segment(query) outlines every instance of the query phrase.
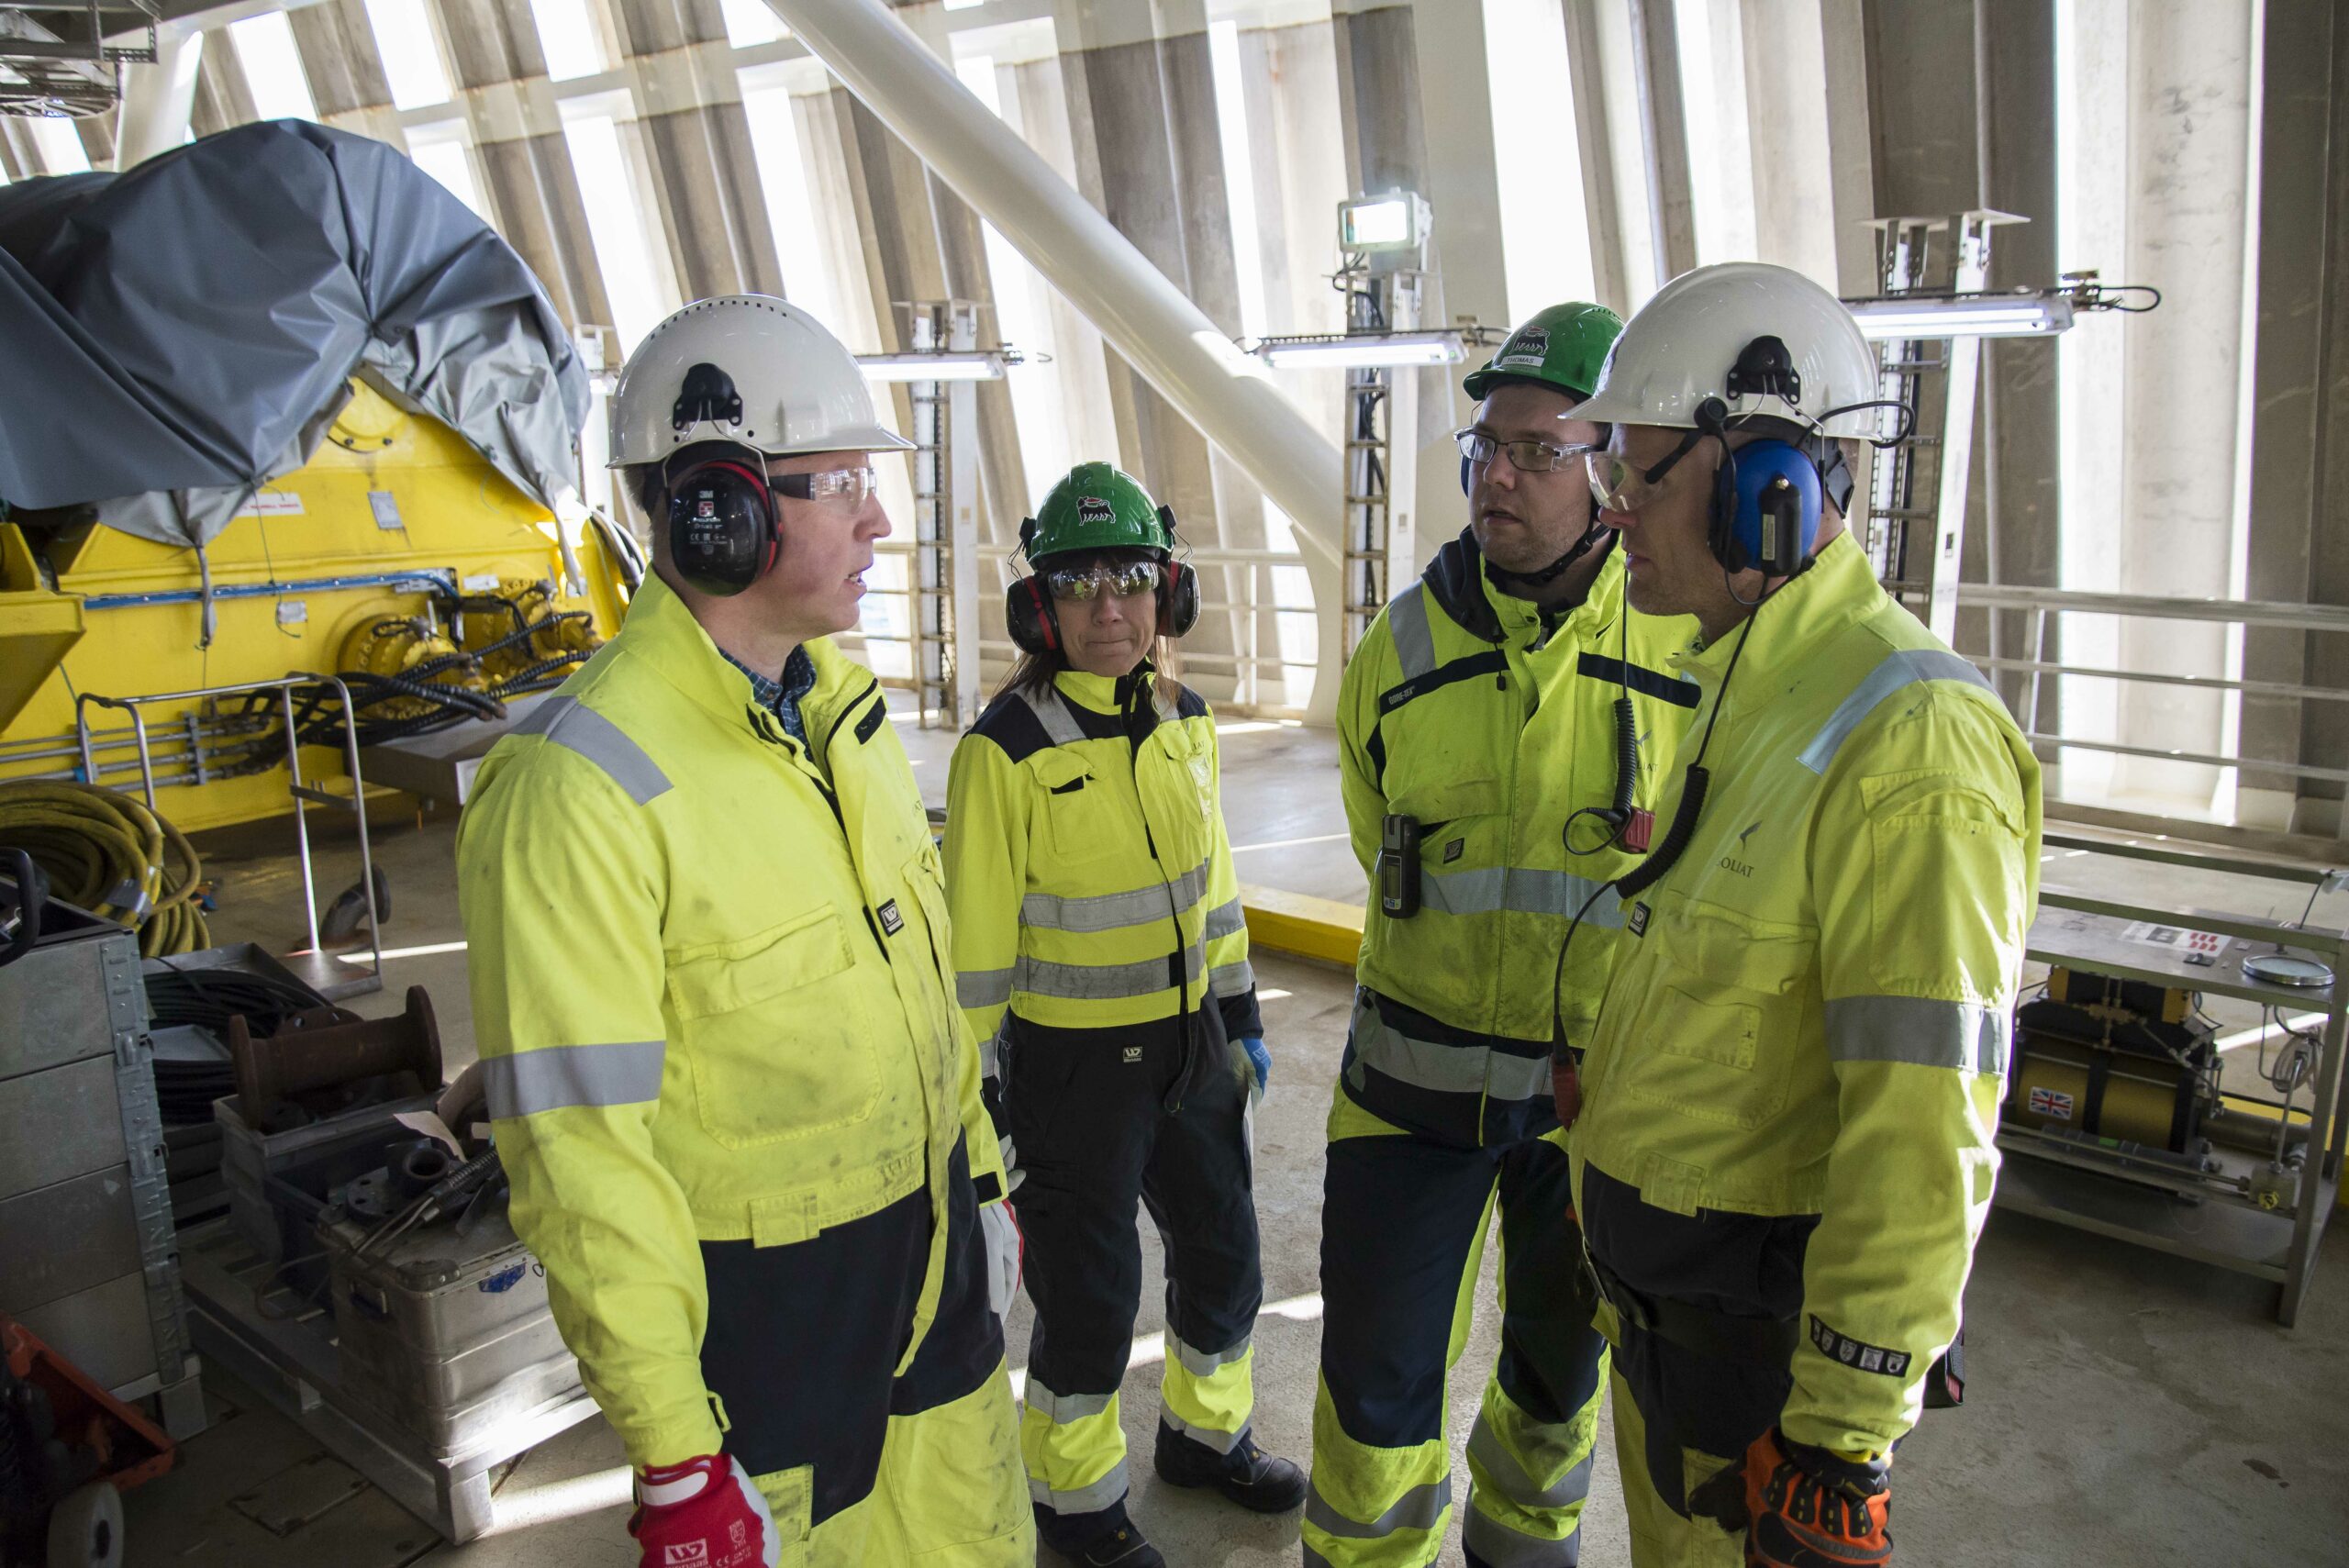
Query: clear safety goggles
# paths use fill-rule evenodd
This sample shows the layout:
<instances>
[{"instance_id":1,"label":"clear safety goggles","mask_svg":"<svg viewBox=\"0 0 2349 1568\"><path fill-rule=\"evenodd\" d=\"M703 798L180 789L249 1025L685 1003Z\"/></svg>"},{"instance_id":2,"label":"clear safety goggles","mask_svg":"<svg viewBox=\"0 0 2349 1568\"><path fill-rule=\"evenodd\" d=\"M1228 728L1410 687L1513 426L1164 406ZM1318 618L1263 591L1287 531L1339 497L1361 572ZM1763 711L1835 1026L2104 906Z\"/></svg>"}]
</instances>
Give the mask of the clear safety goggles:
<instances>
[{"instance_id":1,"label":"clear safety goggles","mask_svg":"<svg viewBox=\"0 0 2349 1568\"><path fill-rule=\"evenodd\" d=\"M1052 598L1085 604L1106 594L1120 597L1152 592L1158 588L1163 573L1156 562L1145 560L1119 564L1097 563L1088 568L1063 567L1047 570L1043 575Z\"/></svg>"},{"instance_id":2,"label":"clear safety goggles","mask_svg":"<svg viewBox=\"0 0 2349 1568\"><path fill-rule=\"evenodd\" d=\"M1545 473L1569 467L1576 458L1598 450L1586 444L1555 445L1533 438L1504 442L1485 432L1471 428L1455 431L1455 439L1462 456L1474 464L1488 464L1497 451L1506 452L1512 466L1521 473Z\"/></svg>"},{"instance_id":3,"label":"clear safety goggles","mask_svg":"<svg viewBox=\"0 0 2349 1568\"><path fill-rule=\"evenodd\" d=\"M1664 489L1664 482L1675 467L1706 437L1704 430L1688 429L1674 450L1654 464L1643 468L1617 454L1601 450L1586 450L1583 459L1593 498L1601 509L1622 513L1636 513L1653 503Z\"/></svg>"},{"instance_id":4,"label":"clear safety goggles","mask_svg":"<svg viewBox=\"0 0 2349 1568\"><path fill-rule=\"evenodd\" d=\"M828 503L848 510L859 507L877 491L877 476L874 468L866 465L810 473L774 476L769 484L775 493L801 499Z\"/></svg>"}]
</instances>

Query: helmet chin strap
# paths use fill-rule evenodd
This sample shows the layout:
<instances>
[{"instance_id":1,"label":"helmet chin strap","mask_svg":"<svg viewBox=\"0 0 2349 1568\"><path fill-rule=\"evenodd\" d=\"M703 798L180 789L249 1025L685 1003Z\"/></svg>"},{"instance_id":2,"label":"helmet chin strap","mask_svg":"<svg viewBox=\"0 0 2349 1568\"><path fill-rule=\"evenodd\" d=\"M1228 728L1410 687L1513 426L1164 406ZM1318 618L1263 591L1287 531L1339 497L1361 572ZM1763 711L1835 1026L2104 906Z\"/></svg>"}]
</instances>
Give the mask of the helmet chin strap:
<instances>
[{"instance_id":1,"label":"helmet chin strap","mask_svg":"<svg viewBox=\"0 0 2349 1568\"><path fill-rule=\"evenodd\" d=\"M1486 569L1494 577L1538 588L1554 582L1593 548L1609 531L1604 525L1594 520L1586 533L1563 555L1548 565L1528 572L1516 572L1498 566L1487 558Z\"/></svg>"}]
</instances>

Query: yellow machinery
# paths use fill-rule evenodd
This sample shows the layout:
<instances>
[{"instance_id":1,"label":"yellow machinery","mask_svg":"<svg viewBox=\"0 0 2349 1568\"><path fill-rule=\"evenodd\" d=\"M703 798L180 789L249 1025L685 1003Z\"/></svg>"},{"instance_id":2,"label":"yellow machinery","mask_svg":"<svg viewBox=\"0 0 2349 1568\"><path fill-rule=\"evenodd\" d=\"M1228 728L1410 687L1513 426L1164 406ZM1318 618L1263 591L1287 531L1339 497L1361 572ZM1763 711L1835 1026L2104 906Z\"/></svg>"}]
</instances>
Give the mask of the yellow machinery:
<instances>
[{"instance_id":1,"label":"yellow machinery","mask_svg":"<svg viewBox=\"0 0 2349 1568\"><path fill-rule=\"evenodd\" d=\"M2203 1121L2219 1107L2214 1029L2199 1014L2196 994L2059 966L2049 976L2043 997L2022 1004L2017 1014L2015 1051L2002 1121L2040 1130L2120 1141L2184 1160L2198 1157Z\"/></svg>"},{"instance_id":2,"label":"yellow machinery","mask_svg":"<svg viewBox=\"0 0 2349 1568\"><path fill-rule=\"evenodd\" d=\"M583 592L571 592L554 517L507 480L462 438L429 416L410 415L359 381L312 462L274 483L199 555L89 522L64 528L0 522L0 780L82 777L74 694L125 697L272 679L295 672L352 673L353 695L376 701L362 712L362 730L452 711L495 712L496 691L554 681L616 628L626 606L625 569L594 526L573 544ZM234 698L146 707L160 814L184 830L273 816L289 809L284 735L272 708ZM98 783L138 790L138 756L122 710L91 706ZM299 758L306 781L340 781L346 773L339 746L306 745ZM405 695L420 676L424 695Z\"/></svg>"}]
</instances>

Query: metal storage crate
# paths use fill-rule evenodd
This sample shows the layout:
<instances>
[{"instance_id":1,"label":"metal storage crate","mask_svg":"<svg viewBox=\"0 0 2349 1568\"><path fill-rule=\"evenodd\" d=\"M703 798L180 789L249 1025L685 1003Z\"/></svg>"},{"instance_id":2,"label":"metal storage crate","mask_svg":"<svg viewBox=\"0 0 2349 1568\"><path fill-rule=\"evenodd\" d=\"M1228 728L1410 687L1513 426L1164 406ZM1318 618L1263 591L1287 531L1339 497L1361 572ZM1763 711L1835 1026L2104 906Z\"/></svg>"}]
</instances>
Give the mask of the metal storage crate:
<instances>
[{"instance_id":1,"label":"metal storage crate","mask_svg":"<svg viewBox=\"0 0 2349 1568\"><path fill-rule=\"evenodd\" d=\"M313 1232L329 1190L383 1163L387 1143L413 1136L395 1119L400 1113L431 1111L436 1096L429 1094L358 1108L280 1133L264 1133L246 1124L237 1095L215 1101L215 1116L223 1141L221 1172L228 1193L230 1223L253 1254L275 1265L299 1259L322 1259ZM306 1289L325 1273L322 1266L306 1272L296 1265L295 1281Z\"/></svg>"},{"instance_id":2,"label":"metal storage crate","mask_svg":"<svg viewBox=\"0 0 2349 1568\"><path fill-rule=\"evenodd\" d=\"M330 1267L332 1308L346 1389L400 1423L444 1458L474 1447L509 1418L573 1395L580 1385L576 1362L565 1348L551 1315L544 1272L502 1217L492 1217L465 1237L445 1224L413 1232L373 1252L356 1253L368 1230L342 1218L320 1224L317 1233Z\"/></svg>"},{"instance_id":3,"label":"metal storage crate","mask_svg":"<svg viewBox=\"0 0 2349 1568\"><path fill-rule=\"evenodd\" d=\"M191 1436L205 1424L197 1363L189 1348L165 1167L165 1149L144 1026L146 1010L134 934L52 899L44 911L42 938L24 957L0 970L0 1306L121 1398L158 1396L163 1426L177 1439Z\"/></svg>"}]
</instances>

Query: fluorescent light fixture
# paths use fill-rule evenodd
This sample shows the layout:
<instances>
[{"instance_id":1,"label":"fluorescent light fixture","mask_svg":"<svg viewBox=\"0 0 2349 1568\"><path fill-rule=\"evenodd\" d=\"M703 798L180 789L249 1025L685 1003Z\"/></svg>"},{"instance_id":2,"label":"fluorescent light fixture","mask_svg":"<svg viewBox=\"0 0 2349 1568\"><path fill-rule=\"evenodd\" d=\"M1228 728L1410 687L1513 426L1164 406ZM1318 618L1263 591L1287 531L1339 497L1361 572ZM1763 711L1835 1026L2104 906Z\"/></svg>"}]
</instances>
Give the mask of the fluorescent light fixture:
<instances>
[{"instance_id":1,"label":"fluorescent light fixture","mask_svg":"<svg viewBox=\"0 0 2349 1568\"><path fill-rule=\"evenodd\" d=\"M1430 210L1427 203L1413 192L1397 191L1341 202L1339 208L1340 249L1371 254L1419 250L1428 235Z\"/></svg>"},{"instance_id":2,"label":"fluorescent light fixture","mask_svg":"<svg viewBox=\"0 0 2349 1568\"><path fill-rule=\"evenodd\" d=\"M1008 359L997 350L929 353L916 352L857 356L860 367L868 380L885 383L985 381L1003 378Z\"/></svg>"},{"instance_id":3,"label":"fluorescent light fixture","mask_svg":"<svg viewBox=\"0 0 2349 1568\"><path fill-rule=\"evenodd\" d=\"M1987 295L1934 298L1893 296L1846 302L1865 336L1873 340L2043 336L2058 334L2073 326L2074 313L2071 298L2060 290L2042 294Z\"/></svg>"},{"instance_id":4,"label":"fluorescent light fixture","mask_svg":"<svg viewBox=\"0 0 2349 1568\"><path fill-rule=\"evenodd\" d=\"M1458 333L1450 330L1343 334L1264 339L1253 350L1271 366L1281 369L1307 369L1397 367L1429 367L1460 362L1463 357Z\"/></svg>"}]
</instances>

